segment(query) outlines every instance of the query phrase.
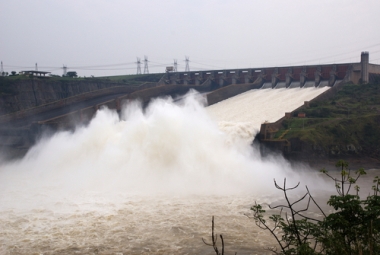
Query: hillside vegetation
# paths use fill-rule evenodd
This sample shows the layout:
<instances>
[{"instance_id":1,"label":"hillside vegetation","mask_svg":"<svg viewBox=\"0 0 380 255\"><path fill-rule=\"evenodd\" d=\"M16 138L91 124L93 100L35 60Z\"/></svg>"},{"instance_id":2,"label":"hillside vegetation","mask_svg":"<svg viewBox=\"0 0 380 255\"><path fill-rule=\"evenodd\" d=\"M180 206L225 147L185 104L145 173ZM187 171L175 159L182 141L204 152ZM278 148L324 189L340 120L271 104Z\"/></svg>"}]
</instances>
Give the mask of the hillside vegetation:
<instances>
[{"instance_id":1,"label":"hillside vegetation","mask_svg":"<svg viewBox=\"0 0 380 255\"><path fill-rule=\"evenodd\" d=\"M310 103L310 107L304 109L293 113L293 118L283 120L282 127L277 133L275 137L290 140L292 145L292 151L303 150L309 150L315 153L327 156L352 155L363 155L374 158L380 159L380 84L369 84L365 85L345 85L337 94L333 99L314 103ZM300 118L297 117L299 112L305 112L306 118Z\"/></svg>"}]
</instances>

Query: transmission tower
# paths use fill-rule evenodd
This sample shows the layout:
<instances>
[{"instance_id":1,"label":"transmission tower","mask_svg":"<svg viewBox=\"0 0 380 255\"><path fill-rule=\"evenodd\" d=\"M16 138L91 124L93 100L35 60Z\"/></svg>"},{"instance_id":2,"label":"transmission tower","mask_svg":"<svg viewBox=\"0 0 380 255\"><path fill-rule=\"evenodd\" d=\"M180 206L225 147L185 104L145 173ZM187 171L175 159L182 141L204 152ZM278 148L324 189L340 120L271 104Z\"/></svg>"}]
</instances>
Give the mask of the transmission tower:
<instances>
[{"instance_id":1,"label":"transmission tower","mask_svg":"<svg viewBox=\"0 0 380 255\"><path fill-rule=\"evenodd\" d=\"M149 74L148 63L148 57L146 56L144 56L144 74Z\"/></svg>"},{"instance_id":2,"label":"transmission tower","mask_svg":"<svg viewBox=\"0 0 380 255\"><path fill-rule=\"evenodd\" d=\"M67 66L63 65L63 76L66 76L67 74Z\"/></svg>"},{"instance_id":3,"label":"transmission tower","mask_svg":"<svg viewBox=\"0 0 380 255\"><path fill-rule=\"evenodd\" d=\"M137 74L141 74L141 62L140 58L137 58L137 63L136 61L137 67Z\"/></svg>"},{"instance_id":4,"label":"transmission tower","mask_svg":"<svg viewBox=\"0 0 380 255\"><path fill-rule=\"evenodd\" d=\"M173 72L177 72L177 67L178 63L177 65L177 59L174 59L174 65Z\"/></svg>"},{"instance_id":5,"label":"transmission tower","mask_svg":"<svg viewBox=\"0 0 380 255\"><path fill-rule=\"evenodd\" d=\"M185 72L190 72L189 62L189 58L190 57L186 56L185 57L186 61L185 59L186 64L185 68Z\"/></svg>"},{"instance_id":6,"label":"transmission tower","mask_svg":"<svg viewBox=\"0 0 380 255\"><path fill-rule=\"evenodd\" d=\"M0 72L0 76L5 76L4 70L3 67L3 63L1 60L1 67Z\"/></svg>"}]
</instances>

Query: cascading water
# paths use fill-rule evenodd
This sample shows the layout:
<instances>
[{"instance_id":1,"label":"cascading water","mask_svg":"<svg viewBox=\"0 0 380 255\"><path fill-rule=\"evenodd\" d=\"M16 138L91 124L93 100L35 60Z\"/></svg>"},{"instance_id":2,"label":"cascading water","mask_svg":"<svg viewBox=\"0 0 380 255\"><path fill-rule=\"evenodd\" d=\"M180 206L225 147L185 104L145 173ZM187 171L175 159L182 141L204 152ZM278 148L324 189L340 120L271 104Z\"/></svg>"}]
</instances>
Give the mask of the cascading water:
<instances>
[{"instance_id":1,"label":"cascading water","mask_svg":"<svg viewBox=\"0 0 380 255\"><path fill-rule=\"evenodd\" d=\"M289 112L304 104L304 101L309 101L328 89L328 87L320 88L298 88L288 89L284 88L278 89L267 89L251 90L208 107L208 111L218 124L220 129L229 134L229 138L244 138L247 142L251 142L256 132L258 132L261 124L266 121L273 122L284 116L285 112Z\"/></svg>"},{"instance_id":2,"label":"cascading water","mask_svg":"<svg viewBox=\"0 0 380 255\"><path fill-rule=\"evenodd\" d=\"M280 89L254 90L204 109L204 98L191 94L181 101L174 103L171 98L155 99L144 111L138 102L132 102L123 109L121 121L116 113L106 109L101 109L87 127L79 127L73 132L60 132L42 139L22 160L0 163L0 254L202 254L211 253L210 247L203 245L201 238L208 238L210 234L211 216L216 216L216 231L223 234L229 251L266 253L262 250L273 243L268 234L261 231L245 215L254 201L268 202L280 196L273 187L273 178L307 182L307 175L293 169L285 160L278 156L262 160L257 151L249 145L255 131L264 120L273 121L283 116L284 112L292 110L326 90L309 88L305 89ZM318 185L318 179L313 178L313 183Z\"/></svg>"}]
</instances>

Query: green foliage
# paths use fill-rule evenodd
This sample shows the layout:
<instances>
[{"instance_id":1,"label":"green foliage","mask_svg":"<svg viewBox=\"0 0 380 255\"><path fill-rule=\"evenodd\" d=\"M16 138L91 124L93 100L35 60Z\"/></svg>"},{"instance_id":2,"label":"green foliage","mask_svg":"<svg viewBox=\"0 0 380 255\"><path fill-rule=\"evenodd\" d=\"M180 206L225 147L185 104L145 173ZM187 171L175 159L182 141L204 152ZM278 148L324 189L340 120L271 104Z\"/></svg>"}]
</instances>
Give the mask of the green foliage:
<instances>
[{"instance_id":1,"label":"green foliage","mask_svg":"<svg viewBox=\"0 0 380 255\"><path fill-rule=\"evenodd\" d=\"M305 148L321 148L324 154L332 156L337 155L346 155L359 154L373 158L380 159L380 150L378 145L380 142L380 84L353 85L347 84L330 100L310 102L309 107L302 108L293 112L293 118L283 120L282 126L275 135L276 138L301 141L312 146L305 146ZM307 118L298 118L298 112L304 112ZM356 148L354 150L348 149L347 145L352 145ZM331 148L337 148L335 155L333 155Z\"/></svg>"},{"instance_id":2,"label":"green foliage","mask_svg":"<svg viewBox=\"0 0 380 255\"><path fill-rule=\"evenodd\" d=\"M307 116L309 117L320 118L324 118L331 117L332 112L330 108L328 107L314 107L306 111Z\"/></svg>"},{"instance_id":3,"label":"green foliage","mask_svg":"<svg viewBox=\"0 0 380 255\"><path fill-rule=\"evenodd\" d=\"M282 123L282 125L284 129L288 129L289 127L289 121L285 119Z\"/></svg>"},{"instance_id":4,"label":"green foliage","mask_svg":"<svg viewBox=\"0 0 380 255\"><path fill-rule=\"evenodd\" d=\"M74 78L78 77L77 72L75 71L69 71L71 72L67 72L66 76L69 77Z\"/></svg>"},{"instance_id":5,"label":"green foliage","mask_svg":"<svg viewBox=\"0 0 380 255\"><path fill-rule=\"evenodd\" d=\"M360 169L353 174L348 168L348 163L340 159L336 165L340 170L340 178L334 178L324 169L320 170L334 181L337 195L332 195L328 201L327 204L336 210L328 216L324 213L306 187L307 192L299 199L295 201L291 201L288 195L289 191L297 188L299 184L293 187L287 187L285 178L283 186L279 186L275 180L275 187L283 192L287 203L269 208L274 209L280 209L279 214L274 214L268 217L265 216L265 211L259 203L252 206L253 216L257 226L270 232L277 242L280 248L280 252L275 248L268 248L275 253L287 255L300 254L310 255L315 254L333 255L338 254L380 254L380 198L379 194L380 178L376 176L373 181L373 194L368 196L363 200L359 195L359 187L356 185L352 191L352 187L362 175L366 174L365 169ZM310 203L314 203L324 217L320 219L308 217L306 214L309 209ZM297 209L300 203L307 201L306 206L302 209ZM353 190L356 194L352 194Z\"/></svg>"},{"instance_id":6,"label":"green foliage","mask_svg":"<svg viewBox=\"0 0 380 255\"><path fill-rule=\"evenodd\" d=\"M0 96L5 95L16 95L17 93L14 87L14 85L15 81L10 79L7 77L0 77Z\"/></svg>"}]
</instances>

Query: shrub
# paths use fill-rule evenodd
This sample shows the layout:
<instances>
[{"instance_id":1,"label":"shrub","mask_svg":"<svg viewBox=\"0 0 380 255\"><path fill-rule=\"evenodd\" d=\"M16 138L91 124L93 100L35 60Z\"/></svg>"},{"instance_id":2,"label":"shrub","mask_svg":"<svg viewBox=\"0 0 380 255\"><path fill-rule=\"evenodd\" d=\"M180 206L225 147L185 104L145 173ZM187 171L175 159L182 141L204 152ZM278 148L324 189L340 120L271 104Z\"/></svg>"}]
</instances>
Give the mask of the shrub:
<instances>
[{"instance_id":1,"label":"shrub","mask_svg":"<svg viewBox=\"0 0 380 255\"><path fill-rule=\"evenodd\" d=\"M354 186L355 195L350 193L352 187L362 175L366 174L365 169L360 169L353 175L348 168L348 163L341 160L337 162L336 166L340 168L340 179L332 177L325 169L320 170L333 180L335 184L337 195L332 195L326 204L334 208L335 211L327 216L316 202L306 186L306 192L301 198L292 202L288 195L288 191L298 188L299 183L293 187L287 187L285 178L282 187L274 180L275 187L283 192L286 201L285 205L278 205L270 208L280 210L279 214L274 214L268 217L264 216L265 211L259 203L251 207L253 214L252 218L254 219L257 226L270 232L277 242L280 248L278 252L276 248L267 248L276 254L282 254L286 255L295 254L324 254L328 255L337 254L380 254L380 201L379 190L380 180L377 176L373 181L373 194L368 196L364 199L360 198L359 193L360 187ZM322 219L312 218L306 215L311 203L315 204L323 216ZM302 201L307 203L303 209L296 209Z\"/></svg>"}]
</instances>

